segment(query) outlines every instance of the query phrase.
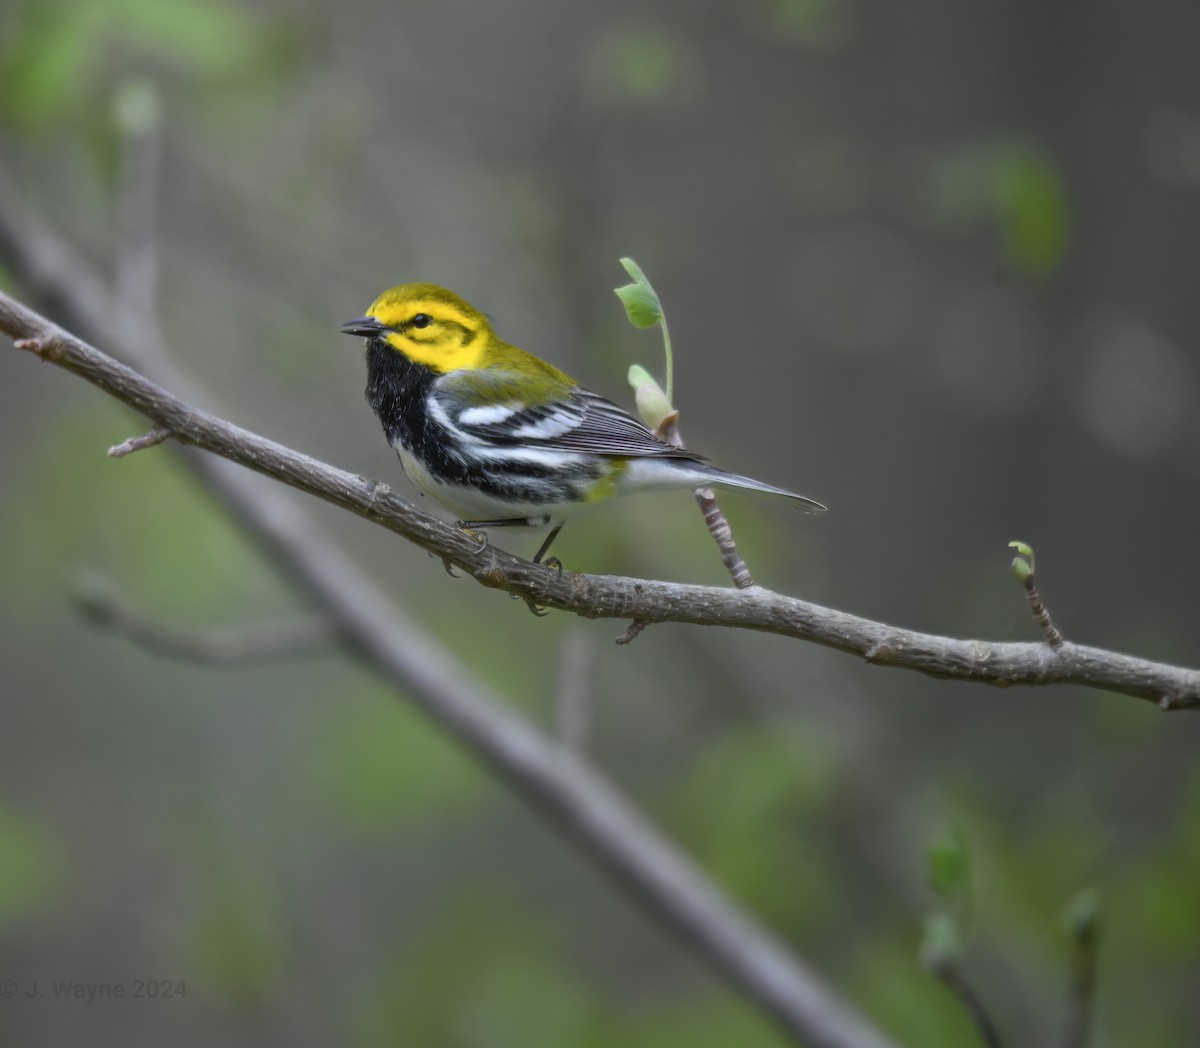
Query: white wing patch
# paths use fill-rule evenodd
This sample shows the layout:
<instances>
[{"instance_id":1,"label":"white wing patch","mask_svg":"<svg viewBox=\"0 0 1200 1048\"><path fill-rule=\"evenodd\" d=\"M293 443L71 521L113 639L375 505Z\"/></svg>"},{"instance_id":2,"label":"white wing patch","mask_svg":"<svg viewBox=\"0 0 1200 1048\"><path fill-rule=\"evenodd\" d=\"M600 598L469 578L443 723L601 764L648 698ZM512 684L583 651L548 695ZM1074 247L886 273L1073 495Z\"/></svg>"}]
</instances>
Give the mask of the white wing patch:
<instances>
[{"instance_id":1,"label":"white wing patch","mask_svg":"<svg viewBox=\"0 0 1200 1048\"><path fill-rule=\"evenodd\" d=\"M563 435L579 426L581 420L579 414L557 410L546 417L523 423L511 431L513 436L538 441L546 441Z\"/></svg>"},{"instance_id":2,"label":"white wing patch","mask_svg":"<svg viewBox=\"0 0 1200 1048\"><path fill-rule=\"evenodd\" d=\"M520 402L512 401L508 402L471 407L465 409L458 414L458 421L460 425L473 426L481 426L496 425L504 422L523 409L524 405ZM521 433L521 429L515 432Z\"/></svg>"}]
</instances>

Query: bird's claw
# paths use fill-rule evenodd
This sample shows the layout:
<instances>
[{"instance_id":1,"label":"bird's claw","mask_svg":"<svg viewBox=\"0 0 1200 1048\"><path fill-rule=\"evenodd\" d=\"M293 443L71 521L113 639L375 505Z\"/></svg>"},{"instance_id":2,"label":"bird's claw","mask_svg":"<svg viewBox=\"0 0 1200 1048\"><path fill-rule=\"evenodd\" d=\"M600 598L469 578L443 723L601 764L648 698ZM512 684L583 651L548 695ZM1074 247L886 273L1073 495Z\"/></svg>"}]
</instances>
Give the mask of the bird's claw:
<instances>
[{"instance_id":1,"label":"bird's claw","mask_svg":"<svg viewBox=\"0 0 1200 1048\"><path fill-rule=\"evenodd\" d=\"M488 548L489 540L486 531L473 529L466 520L455 520L455 526L478 542L477 553L481 553ZM454 571L449 558L443 556L442 561L446 573L452 578L461 578L462 576Z\"/></svg>"},{"instance_id":2,"label":"bird's claw","mask_svg":"<svg viewBox=\"0 0 1200 1048\"><path fill-rule=\"evenodd\" d=\"M558 576L561 577L564 570L564 566L561 560L555 556L551 556L541 563L546 567L555 570Z\"/></svg>"},{"instance_id":3,"label":"bird's claw","mask_svg":"<svg viewBox=\"0 0 1200 1048\"><path fill-rule=\"evenodd\" d=\"M523 600L531 613L538 617L544 617L550 613L545 607L537 604L532 600L520 594L509 592L509 598L515 600Z\"/></svg>"},{"instance_id":4,"label":"bird's claw","mask_svg":"<svg viewBox=\"0 0 1200 1048\"><path fill-rule=\"evenodd\" d=\"M462 531L476 540L478 544L478 548L477 552L482 552L488 548L489 543L489 539L486 531L481 530L477 530L469 526L468 522L459 520L454 523Z\"/></svg>"}]
</instances>

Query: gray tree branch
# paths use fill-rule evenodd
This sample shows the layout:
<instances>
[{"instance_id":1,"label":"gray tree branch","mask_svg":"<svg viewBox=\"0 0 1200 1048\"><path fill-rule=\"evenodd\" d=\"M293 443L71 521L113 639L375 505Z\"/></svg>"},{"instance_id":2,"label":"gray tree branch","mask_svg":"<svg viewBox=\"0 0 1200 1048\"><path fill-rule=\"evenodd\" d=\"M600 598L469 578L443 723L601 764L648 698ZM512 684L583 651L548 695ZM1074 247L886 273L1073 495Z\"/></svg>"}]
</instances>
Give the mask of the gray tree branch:
<instances>
[{"instance_id":1,"label":"gray tree branch","mask_svg":"<svg viewBox=\"0 0 1200 1048\"><path fill-rule=\"evenodd\" d=\"M189 630L165 623L142 612L123 596L112 580L91 573L80 580L75 597L80 610L90 621L101 628L124 636L146 649L168 657L212 666L235 667L264 661L327 653L333 650L333 635L329 623L319 616L298 616L288 619L257 621L217 629Z\"/></svg>"},{"instance_id":2,"label":"gray tree branch","mask_svg":"<svg viewBox=\"0 0 1200 1048\"><path fill-rule=\"evenodd\" d=\"M1046 644L955 639L908 630L785 596L757 586L742 590L621 577L563 573L520 559L491 546L481 551L476 541L455 527L419 511L385 484L341 470L204 412L55 325L12 298L0 294L0 329L43 359L74 372L173 433L175 437L363 516L463 569L484 586L506 590L544 606L595 618L615 618L751 629L806 640L855 654L875 665L905 668L940 678L970 681L998 686L1072 684L1131 695L1169 710L1200 706L1200 671L1189 669L1068 642L1055 647Z\"/></svg>"}]
</instances>

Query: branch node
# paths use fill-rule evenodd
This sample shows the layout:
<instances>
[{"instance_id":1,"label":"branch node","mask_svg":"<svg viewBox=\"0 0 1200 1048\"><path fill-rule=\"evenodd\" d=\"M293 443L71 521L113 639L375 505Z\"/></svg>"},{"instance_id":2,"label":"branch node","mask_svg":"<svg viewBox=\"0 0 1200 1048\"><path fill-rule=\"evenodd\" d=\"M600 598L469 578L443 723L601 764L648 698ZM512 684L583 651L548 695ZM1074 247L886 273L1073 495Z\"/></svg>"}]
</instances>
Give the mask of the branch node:
<instances>
[{"instance_id":1,"label":"branch node","mask_svg":"<svg viewBox=\"0 0 1200 1048\"><path fill-rule=\"evenodd\" d=\"M167 427L161 426L156 426L144 435L130 438L123 442L109 448L107 454L110 458L119 459L138 451L156 446L175 436L175 431Z\"/></svg>"},{"instance_id":2,"label":"branch node","mask_svg":"<svg viewBox=\"0 0 1200 1048\"><path fill-rule=\"evenodd\" d=\"M391 493L389 485L384 482L365 477L361 479L370 484L367 500L367 504L366 508L369 513L374 513L376 503L382 498L390 497Z\"/></svg>"},{"instance_id":3,"label":"branch node","mask_svg":"<svg viewBox=\"0 0 1200 1048\"><path fill-rule=\"evenodd\" d=\"M869 647L864 654L864 660L869 663L884 662L889 660L894 656L895 652L893 648L885 642L877 642Z\"/></svg>"},{"instance_id":4,"label":"branch node","mask_svg":"<svg viewBox=\"0 0 1200 1048\"><path fill-rule=\"evenodd\" d=\"M34 353L39 356L44 356L54 342L54 337L48 332L16 339L13 344L17 349Z\"/></svg>"},{"instance_id":5,"label":"branch node","mask_svg":"<svg viewBox=\"0 0 1200 1048\"><path fill-rule=\"evenodd\" d=\"M650 623L645 620L635 619L629 625L623 633L616 638L615 643L618 645L626 645L632 643Z\"/></svg>"}]
</instances>

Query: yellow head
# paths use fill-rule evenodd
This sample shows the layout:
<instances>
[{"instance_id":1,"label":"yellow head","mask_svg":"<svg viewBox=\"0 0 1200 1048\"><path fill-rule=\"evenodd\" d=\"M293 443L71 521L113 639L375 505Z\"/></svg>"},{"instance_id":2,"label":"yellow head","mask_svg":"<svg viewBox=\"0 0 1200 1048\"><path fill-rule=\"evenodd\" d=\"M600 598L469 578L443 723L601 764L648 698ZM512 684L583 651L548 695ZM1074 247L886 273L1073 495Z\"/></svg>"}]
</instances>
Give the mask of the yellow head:
<instances>
[{"instance_id":1,"label":"yellow head","mask_svg":"<svg viewBox=\"0 0 1200 1048\"><path fill-rule=\"evenodd\" d=\"M411 360L439 373L479 367L485 352L495 336L487 318L455 293L434 284L412 283L391 288L378 297L363 317L343 324L340 329L344 333L372 338L378 337Z\"/></svg>"}]
</instances>

